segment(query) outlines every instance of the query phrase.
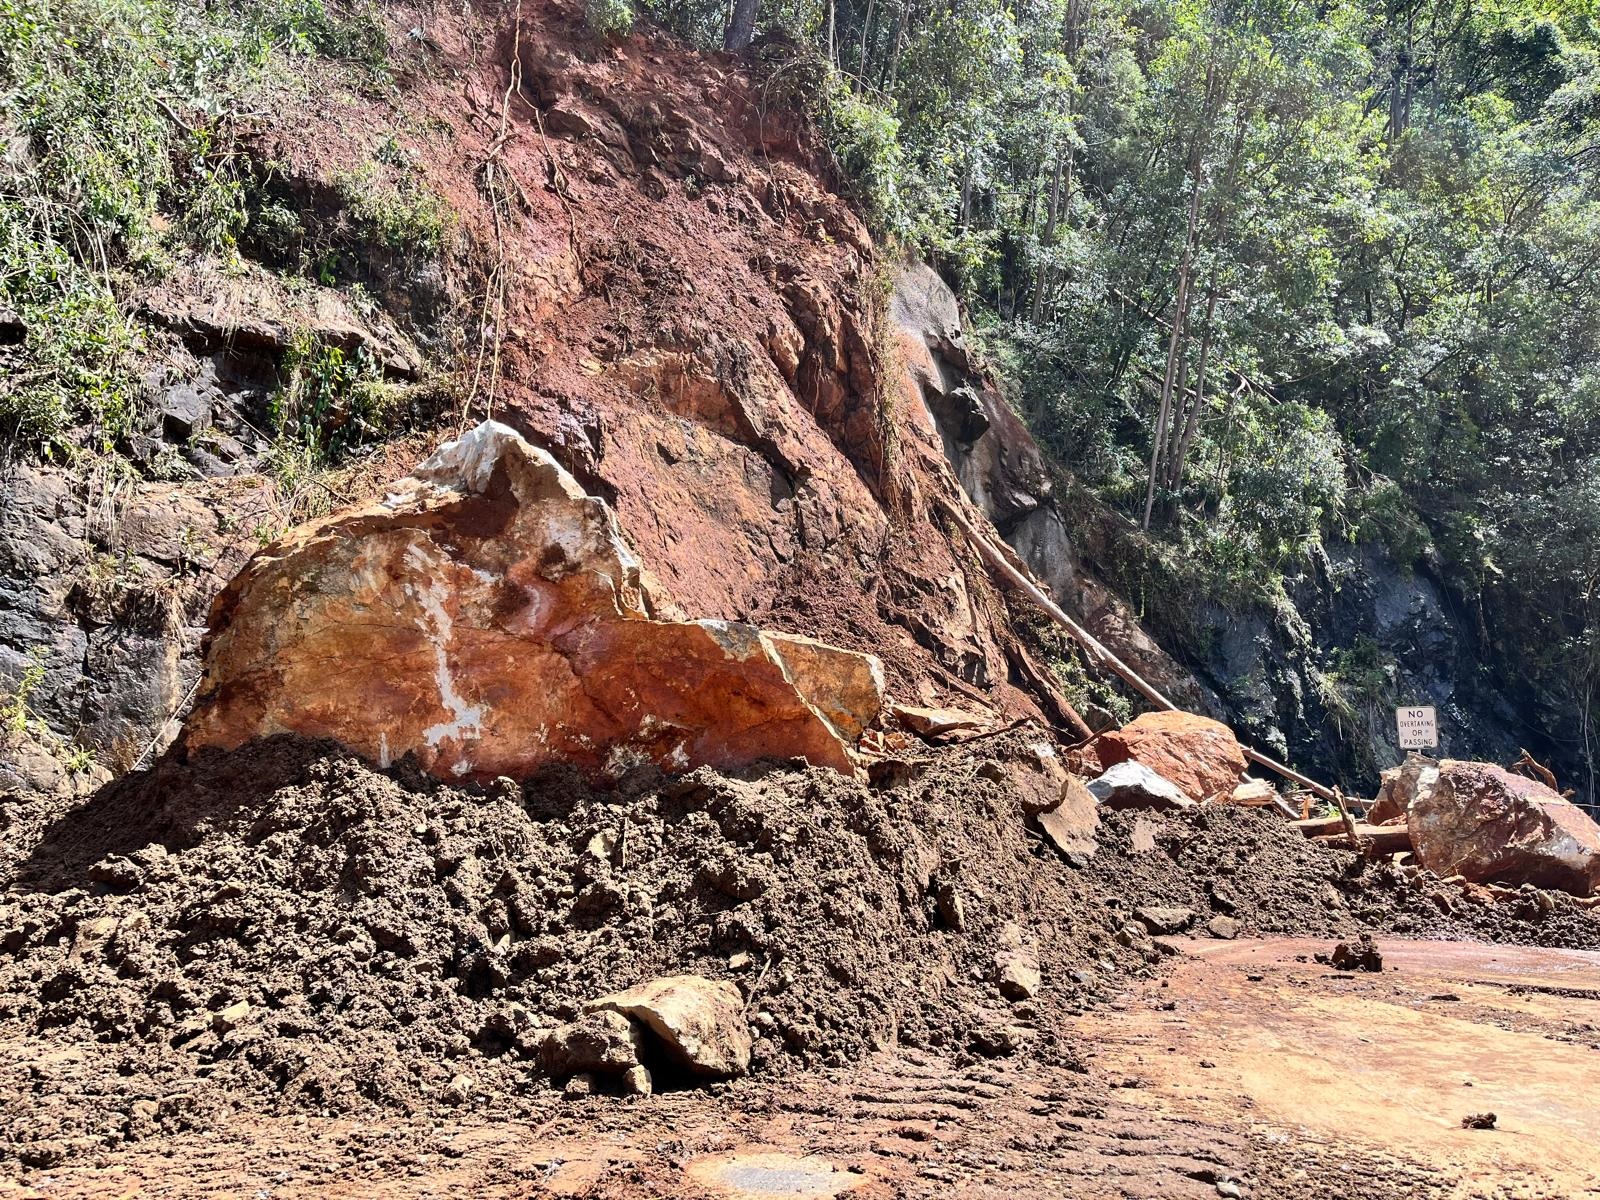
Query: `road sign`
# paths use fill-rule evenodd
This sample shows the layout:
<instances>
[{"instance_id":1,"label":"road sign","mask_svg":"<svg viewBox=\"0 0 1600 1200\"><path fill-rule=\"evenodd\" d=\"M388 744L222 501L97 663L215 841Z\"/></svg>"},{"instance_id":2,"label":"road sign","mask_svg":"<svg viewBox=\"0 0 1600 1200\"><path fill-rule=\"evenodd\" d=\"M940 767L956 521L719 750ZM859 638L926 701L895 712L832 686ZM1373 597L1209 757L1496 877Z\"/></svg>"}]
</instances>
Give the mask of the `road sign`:
<instances>
[{"instance_id":1,"label":"road sign","mask_svg":"<svg viewBox=\"0 0 1600 1200\"><path fill-rule=\"evenodd\" d=\"M1400 748L1405 750L1430 748L1438 745L1438 735L1436 710L1434 706L1403 706L1396 709L1396 714Z\"/></svg>"}]
</instances>

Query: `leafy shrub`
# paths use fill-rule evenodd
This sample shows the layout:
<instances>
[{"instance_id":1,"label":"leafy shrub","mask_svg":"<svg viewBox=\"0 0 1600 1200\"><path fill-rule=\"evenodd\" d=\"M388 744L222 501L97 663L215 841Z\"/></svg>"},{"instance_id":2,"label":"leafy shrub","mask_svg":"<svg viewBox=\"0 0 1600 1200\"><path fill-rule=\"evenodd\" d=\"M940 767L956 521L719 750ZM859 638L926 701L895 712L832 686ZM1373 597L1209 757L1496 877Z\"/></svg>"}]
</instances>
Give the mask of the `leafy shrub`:
<instances>
[{"instance_id":1,"label":"leafy shrub","mask_svg":"<svg viewBox=\"0 0 1600 1200\"><path fill-rule=\"evenodd\" d=\"M899 140L899 125L890 103L876 103L855 92L836 71L829 73L822 91L819 118L821 129L852 191L878 229L889 234L905 234L910 226L900 190L906 167L904 153Z\"/></svg>"},{"instance_id":2,"label":"leafy shrub","mask_svg":"<svg viewBox=\"0 0 1600 1200\"><path fill-rule=\"evenodd\" d=\"M273 430L280 442L294 448L286 463L314 468L335 463L350 447L382 437L391 423L394 391L384 383L379 365L362 349L350 355L336 345L319 342L303 332L295 341L282 366L282 383L269 406Z\"/></svg>"},{"instance_id":3,"label":"leafy shrub","mask_svg":"<svg viewBox=\"0 0 1600 1200\"><path fill-rule=\"evenodd\" d=\"M590 28L602 37L609 39L623 39L631 33L634 17L633 9L628 0L585 0L585 19Z\"/></svg>"},{"instance_id":4,"label":"leafy shrub","mask_svg":"<svg viewBox=\"0 0 1600 1200\"><path fill-rule=\"evenodd\" d=\"M36 647L30 652L29 659L14 690L4 702L0 702L0 731L18 735L26 733L31 719L30 696L44 680L46 673L45 661L46 653L42 647Z\"/></svg>"},{"instance_id":5,"label":"leafy shrub","mask_svg":"<svg viewBox=\"0 0 1600 1200\"><path fill-rule=\"evenodd\" d=\"M391 250L424 255L436 254L442 245L449 215L447 206L410 171L400 172L397 179L370 160L338 176L337 188L352 218Z\"/></svg>"},{"instance_id":6,"label":"leafy shrub","mask_svg":"<svg viewBox=\"0 0 1600 1200\"><path fill-rule=\"evenodd\" d=\"M0 439L47 448L81 425L107 445L131 425L135 393L126 360L138 339L115 297L128 271L148 270L169 247L230 252L246 220L238 162L221 112L259 81L273 55L319 53L377 65L387 50L376 9L311 0L237 0L211 6L168 0L0 0L0 260L0 306L20 317L26 336L0 360Z\"/></svg>"}]
</instances>

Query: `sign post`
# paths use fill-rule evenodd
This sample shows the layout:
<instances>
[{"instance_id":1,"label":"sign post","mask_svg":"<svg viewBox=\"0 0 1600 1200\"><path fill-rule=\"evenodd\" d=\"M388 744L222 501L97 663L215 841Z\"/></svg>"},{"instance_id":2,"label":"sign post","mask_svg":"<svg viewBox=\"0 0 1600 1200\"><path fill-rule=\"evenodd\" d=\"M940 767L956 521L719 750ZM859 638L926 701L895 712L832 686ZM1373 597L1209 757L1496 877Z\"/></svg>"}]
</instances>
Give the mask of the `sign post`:
<instances>
[{"instance_id":1,"label":"sign post","mask_svg":"<svg viewBox=\"0 0 1600 1200\"><path fill-rule=\"evenodd\" d=\"M1434 706L1402 706L1395 709L1400 749L1405 750L1417 750L1430 748L1438 746L1438 735L1436 710Z\"/></svg>"}]
</instances>

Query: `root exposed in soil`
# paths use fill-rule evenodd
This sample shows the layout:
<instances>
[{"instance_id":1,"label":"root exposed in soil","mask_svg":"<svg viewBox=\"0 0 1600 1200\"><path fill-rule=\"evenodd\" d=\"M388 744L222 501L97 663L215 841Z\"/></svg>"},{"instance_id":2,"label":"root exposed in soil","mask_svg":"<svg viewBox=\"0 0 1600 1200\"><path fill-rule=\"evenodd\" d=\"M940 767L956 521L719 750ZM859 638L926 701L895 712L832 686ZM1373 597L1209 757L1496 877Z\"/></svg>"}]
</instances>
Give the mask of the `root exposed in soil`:
<instances>
[{"instance_id":1,"label":"root exposed in soil","mask_svg":"<svg viewBox=\"0 0 1600 1200\"><path fill-rule=\"evenodd\" d=\"M1239 920L1244 930L1348 937L1362 931L1600 946L1600 921L1559 898L1529 897L1476 906L1430 879L1314 844L1269 814L1217 808L1182 817L1110 813L1096 857L1074 869L1029 830L1019 800L986 762L1026 759L1022 733L938 752L920 780L881 792L826 771L771 764L735 778L704 770L674 780L641 771L613 791L594 791L569 772L483 789L452 789L401 766L381 772L333 746L280 737L236 752L167 760L66 809L0 802L0 876L0 1153L37 1165L126 1140L209 1125L227 1107L277 1113L530 1113L550 1100L537 1052L544 1030L575 1015L586 1000L661 974L692 972L734 980L746 995L755 1038L754 1070L768 1074L851 1061L894 1044L963 1055L1021 1054L1072 1063L1053 1016L1116 995L1129 975L1160 970L1161 950L1124 929L1136 906L1173 904ZM1008 1003L997 988L996 954L1021 943L1038 953L1045 985L1039 996Z\"/></svg>"}]
</instances>

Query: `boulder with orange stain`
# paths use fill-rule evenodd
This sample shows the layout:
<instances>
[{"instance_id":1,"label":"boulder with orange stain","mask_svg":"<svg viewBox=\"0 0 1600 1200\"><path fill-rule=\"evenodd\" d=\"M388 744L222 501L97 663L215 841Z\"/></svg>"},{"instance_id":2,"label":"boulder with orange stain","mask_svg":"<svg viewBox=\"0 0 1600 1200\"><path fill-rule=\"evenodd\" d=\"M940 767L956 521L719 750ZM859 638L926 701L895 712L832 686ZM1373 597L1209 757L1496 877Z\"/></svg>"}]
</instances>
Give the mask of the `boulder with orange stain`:
<instances>
[{"instance_id":1,"label":"boulder with orange stain","mask_svg":"<svg viewBox=\"0 0 1600 1200\"><path fill-rule=\"evenodd\" d=\"M736 767L764 757L796 758L850 772L855 741L881 705L882 670L874 657L733 622L682 620L626 544L606 503L584 491L554 459L505 426L488 422L443 447L375 504L346 510L298 530L256 555L214 604L201 693L184 735L188 747L230 747L279 731L334 738L384 766L410 752L426 771L444 779L523 777L549 763L570 761L594 776L615 776L635 765Z\"/></svg>"},{"instance_id":2,"label":"boulder with orange stain","mask_svg":"<svg viewBox=\"0 0 1600 1200\"><path fill-rule=\"evenodd\" d=\"M1600 828L1587 814L1546 785L1491 764L1448 759L1420 771L1397 775L1390 799L1403 811L1417 857L1423 866L1441 876L1459 875L1470 882L1526 883L1586 896L1600 892Z\"/></svg>"},{"instance_id":3,"label":"boulder with orange stain","mask_svg":"<svg viewBox=\"0 0 1600 1200\"><path fill-rule=\"evenodd\" d=\"M1091 745L1101 767L1106 769L1129 760L1150 768L1196 801L1230 795L1239 783L1248 765L1243 751L1230 729L1216 720L1179 710L1145 713L1120 729L1103 734Z\"/></svg>"}]
</instances>

